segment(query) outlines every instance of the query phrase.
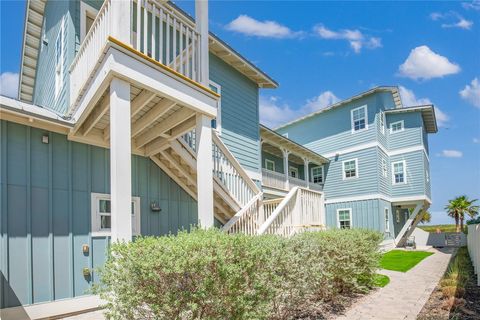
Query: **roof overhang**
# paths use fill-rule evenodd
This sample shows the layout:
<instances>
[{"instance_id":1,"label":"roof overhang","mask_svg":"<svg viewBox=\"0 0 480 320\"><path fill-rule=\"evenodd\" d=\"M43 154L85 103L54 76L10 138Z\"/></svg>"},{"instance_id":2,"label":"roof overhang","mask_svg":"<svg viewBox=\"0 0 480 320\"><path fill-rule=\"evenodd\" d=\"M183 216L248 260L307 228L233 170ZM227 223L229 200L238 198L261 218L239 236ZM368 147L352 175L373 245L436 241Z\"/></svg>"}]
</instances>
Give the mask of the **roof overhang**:
<instances>
[{"instance_id":1,"label":"roof overhang","mask_svg":"<svg viewBox=\"0 0 480 320\"><path fill-rule=\"evenodd\" d=\"M395 114L413 112L421 112L425 128L427 133L436 133L438 130L436 119L434 105L422 105L420 106L416 106L394 109L386 110L384 114Z\"/></svg>"},{"instance_id":2,"label":"roof overhang","mask_svg":"<svg viewBox=\"0 0 480 320\"><path fill-rule=\"evenodd\" d=\"M396 108L402 108L402 104L399 92L398 87L394 86L379 86L366 91L351 97L345 100L340 101L327 107L304 116L289 122L274 129L277 130L288 126L293 124L315 116L317 115L342 106L351 102L362 98L369 95L380 92L391 92L393 96L393 100Z\"/></svg>"},{"instance_id":3,"label":"roof overhang","mask_svg":"<svg viewBox=\"0 0 480 320\"><path fill-rule=\"evenodd\" d=\"M302 158L306 158L315 163L320 164L328 163L330 161L328 159L309 149L285 137L263 125L260 125L260 135L262 140L268 143L273 143L277 147L286 149L292 152L296 155Z\"/></svg>"}]
</instances>

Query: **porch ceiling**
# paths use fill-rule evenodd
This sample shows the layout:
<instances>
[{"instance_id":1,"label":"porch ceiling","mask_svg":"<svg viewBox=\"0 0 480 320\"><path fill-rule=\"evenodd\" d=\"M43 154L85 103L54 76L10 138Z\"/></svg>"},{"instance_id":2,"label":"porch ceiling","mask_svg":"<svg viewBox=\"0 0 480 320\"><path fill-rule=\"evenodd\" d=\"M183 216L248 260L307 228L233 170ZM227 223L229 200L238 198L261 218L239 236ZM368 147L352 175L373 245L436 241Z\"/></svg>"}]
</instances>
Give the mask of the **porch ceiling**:
<instances>
[{"instance_id":1,"label":"porch ceiling","mask_svg":"<svg viewBox=\"0 0 480 320\"><path fill-rule=\"evenodd\" d=\"M131 84L130 94L131 108L131 133L132 153L138 154L146 156L150 156L168 148L170 142L180 136L194 128L195 124L195 111L177 102L168 99L152 92L135 84ZM83 117L77 122L69 135L71 140L92 144L108 148L110 144L110 94L108 86L96 104L90 111L88 115Z\"/></svg>"}]
</instances>

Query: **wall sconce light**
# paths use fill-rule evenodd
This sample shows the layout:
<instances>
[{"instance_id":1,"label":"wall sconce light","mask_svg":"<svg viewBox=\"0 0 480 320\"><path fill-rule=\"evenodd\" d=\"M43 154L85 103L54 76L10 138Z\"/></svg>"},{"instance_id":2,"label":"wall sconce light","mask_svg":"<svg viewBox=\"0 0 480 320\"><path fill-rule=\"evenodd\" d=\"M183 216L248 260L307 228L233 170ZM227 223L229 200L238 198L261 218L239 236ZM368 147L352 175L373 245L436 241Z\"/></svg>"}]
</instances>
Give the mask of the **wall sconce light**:
<instances>
[{"instance_id":1,"label":"wall sconce light","mask_svg":"<svg viewBox=\"0 0 480 320\"><path fill-rule=\"evenodd\" d=\"M44 134L42 137L42 143L47 144L49 143L49 136L48 134Z\"/></svg>"},{"instance_id":2,"label":"wall sconce light","mask_svg":"<svg viewBox=\"0 0 480 320\"><path fill-rule=\"evenodd\" d=\"M152 213L153 212L160 212L161 210L160 206L159 206L158 202L154 201L150 203L152 204L150 205Z\"/></svg>"},{"instance_id":3,"label":"wall sconce light","mask_svg":"<svg viewBox=\"0 0 480 320\"><path fill-rule=\"evenodd\" d=\"M85 244L82 246L82 252L86 255L90 254L89 253L89 245Z\"/></svg>"}]
</instances>

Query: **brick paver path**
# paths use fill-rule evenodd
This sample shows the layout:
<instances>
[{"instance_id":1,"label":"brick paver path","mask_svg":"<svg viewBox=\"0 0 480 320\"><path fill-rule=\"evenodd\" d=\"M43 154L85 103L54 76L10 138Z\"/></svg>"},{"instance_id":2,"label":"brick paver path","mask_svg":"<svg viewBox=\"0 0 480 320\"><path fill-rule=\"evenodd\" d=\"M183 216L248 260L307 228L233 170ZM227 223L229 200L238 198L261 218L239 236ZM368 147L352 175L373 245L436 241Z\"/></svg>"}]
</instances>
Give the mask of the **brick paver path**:
<instances>
[{"instance_id":1,"label":"brick paver path","mask_svg":"<svg viewBox=\"0 0 480 320\"><path fill-rule=\"evenodd\" d=\"M390 283L386 286L369 295L362 298L354 304L351 309L347 310L346 314L336 319L339 320L360 320L373 319L390 320L415 319L428 299L433 290L446 270L450 258L455 249L442 249L440 250L430 249L436 253L423 260L417 265L406 273L384 270L379 272L390 277Z\"/></svg>"}]
</instances>

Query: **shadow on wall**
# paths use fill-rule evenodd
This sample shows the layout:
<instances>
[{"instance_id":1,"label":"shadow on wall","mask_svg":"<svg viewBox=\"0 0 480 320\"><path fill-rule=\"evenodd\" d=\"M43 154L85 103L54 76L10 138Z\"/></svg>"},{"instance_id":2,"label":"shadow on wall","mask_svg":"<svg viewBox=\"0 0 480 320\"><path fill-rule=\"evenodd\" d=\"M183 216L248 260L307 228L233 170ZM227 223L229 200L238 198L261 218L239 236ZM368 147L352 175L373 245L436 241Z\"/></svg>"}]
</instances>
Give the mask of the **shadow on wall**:
<instances>
[{"instance_id":1,"label":"shadow on wall","mask_svg":"<svg viewBox=\"0 0 480 320\"><path fill-rule=\"evenodd\" d=\"M467 240L466 235L462 232L449 232L435 233L427 232L417 227L411 235L415 237L415 241L418 246L446 247L459 247L467 245Z\"/></svg>"},{"instance_id":2,"label":"shadow on wall","mask_svg":"<svg viewBox=\"0 0 480 320\"><path fill-rule=\"evenodd\" d=\"M0 319L5 320L28 320L30 319L25 310L21 305L21 303L14 291L5 277L1 271L0 276L1 291L0 300ZM1 309L6 305L13 306L18 306L16 307L5 309Z\"/></svg>"}]
</instances>

